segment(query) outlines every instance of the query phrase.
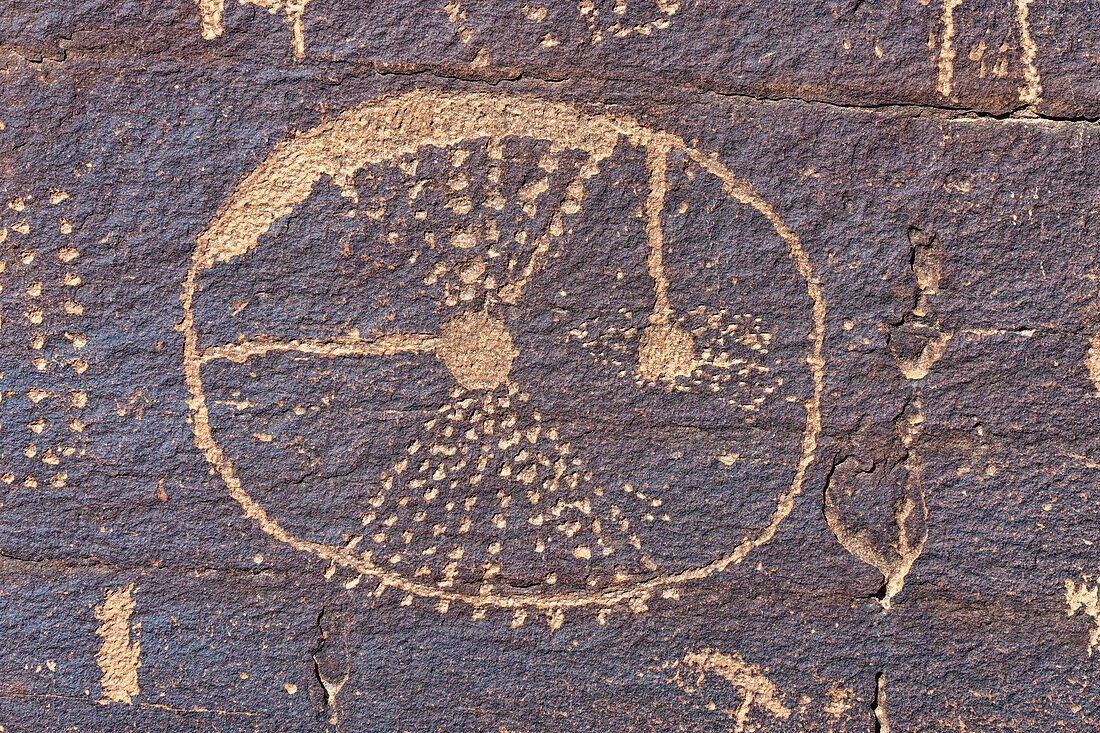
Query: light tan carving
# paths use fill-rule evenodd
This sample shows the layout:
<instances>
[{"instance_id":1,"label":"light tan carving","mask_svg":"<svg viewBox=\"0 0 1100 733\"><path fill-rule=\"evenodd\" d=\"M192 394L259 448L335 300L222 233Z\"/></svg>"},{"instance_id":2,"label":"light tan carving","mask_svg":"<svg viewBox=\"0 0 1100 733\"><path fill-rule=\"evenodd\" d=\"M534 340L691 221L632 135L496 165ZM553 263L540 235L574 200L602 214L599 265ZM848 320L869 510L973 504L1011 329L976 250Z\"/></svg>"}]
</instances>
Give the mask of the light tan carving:
<instances>
[{"instance_id":1,"label":"light tan carving","mask_svg":"<svg viewBox=\"0 0 1100 733\"><path fill-rule=\"evenodd\" d=\"M1028 7L1033 0L1015 0L1014 18L1019 36L1020 53L1019 58L1022 68L1023 84L1018 87L1018 99L1032 107L1041 101L1042 87L1040 75L1036 65L1038 46L1031 34ZM936 92L948 99L953 92L954 64L957 52L954 46L955 27L954 12L964 0L943 0L940 19L942 27L940 46L937 56L937 75ZM1008 60L1007 53L1011 48L1007 40L1001 46L998 59L991 69L991 75L999 79L1008 75ZM986 78L986 65L982 59L986 50L985 42L981 41L967 54L971 61L981 61L980 78Z\"/></svg>"},{"instance_id":2,"label":"light tan carving","mask_svg":"<svg viewBox=\"0 0 1100 733\"><path fill-rule=\"evenodd\" d=\"M287 22L291 29L291 41L295 55L300 58L305 57L305 43L302 24L302 16L309 0L240 0L241 4L249 3L266 9L273 14L281 10L285 12Z\"/></svg>"},{"instance_id":3,"label":"light tan carving","mask_svg":"<svg viewBox=\"0 0 1100 733\"><path fill-rule=\"evenodd\" d=\"M897 530L896 541L883 547L872 541L866 529L851 530L841 517L839 510L839 499L833 486L827 487L823 509L826 520L840 544L855 557L878 570L883 575L884 583L879 601L885 612L892 608L892 599L904 588L904 579L921 553L927 537L927 510L921 478L922 464L916 443L923 421L919 398L910 403L905 413L897 422L897 430L906 453L903 465L906 473L904 493L894 506L894 522Z\"/></svg>"},{"instance_id":4,"label":"light tan carving","mask_svg":"<svg viewBox=\"0 0 1100 733\"><path fill-rule=\"evenodd\" d=\"M877 726L878 733L891 733L891 727L886 706L887 702L886 697L886 681L884 672L876 676L876 691L875 702L873 710Z\"/></svg>"},{"instance_id":5,"label":"light tan carving","mask_svg":"<svg viewBox=\"0 0 1100 733\"><path fill-rule=\"evenodd\" d=\"M132 704L132 698L139 694L137 670L140 665L140 642L135 635L141 624L130 624L130 618L136 606L132 596L133 583L120 588L107 591L105 600L95 608L95 618L101 622L95 633L103 639L100 651L97 655L97 662L102 671L101 684L103 691L101 702L118 702Z\"/></svg>"},{"instance_id":6,"label":"light tan carving","mask_svg":"<svg viewBox=\"0 0 1100 733\"><path fill-rule=\"evenodd\" d=\"M202 37L207 40L212 40L222 35L224 31L221 22L221 17L224 11L224 0L197 0L200 14L201 29Z\"/></svg>"},{"instance_id":7,"label":"light tan carving","mask_svg":"<svg viewBox=\"0 0 1100 733\"><path fill-rule=\"evenodd\" d=\"M492 389L506 381L514 358L518 355L511 338L502 321L482 311L462 313L443 324L439 355L450 372L462 386L469 390Z\"/></svg>"},{"instance_id":8,"label":"light tan carving","mask_svg":"<svg viewBox=\"0 0 1100 733\"><path fill-rule=\"evenodd\" d=\"M10 309L0 313L0 329L21 332L17 338L28 345L25 354L33 373L32 385L19 397L29 401L37 415L19 428L27 430L26 440L11 444L26 457L42 462L38 469L29 468L17 473L7 463L8 455L0 449L0 482L11 485L18 481L24 488L35 489L45 482L55 489L68 486L70 463L86 454L82 433L86 427L84 408L88 407L90 390L83 385L85 375L91 366L84 351L88 343L79 319L65 316L82 316L85 308L78 300L82 283L78 249L67 244L54 252L44 253L38 232L25 221L13 223L11 232L0 226L0 242L10 238L10 245L18 254L9 261L0 261L0 273L5 273L4 288L18 288L21 300L9 300ZM70 242L79 236L63 215L69 194L53 188L48 197L16 196L8 204L8 208L20 216L29 216L37 207L48 206L49 217L58 221L59 230ZM54 257L63 264L63 273L52 274L50 264ZM57 378L64 374L71 383L59 390ZM68 421L56 419L67 413Z\"/></svg>"},{"instance_id":9,"label":"light tan carving","mask_svg":"<svg viewBox=\"0 0 1100 733\"><path fill-rule=\"evenodd\" d=\"M1032 0L1016 0L1016 19L1020 36L1021 52L1021 62L1023 66L1024 85L1019 88L1019 99L1030 105L1036 105L1041 99L1042 87L1039 73L1035 64L1038 51L1037 45L1031 36L1030 25L1028 17L1028 7Z\"/></svg>"},{"instance_id":10,"label":"light tan carving","mask_svg":"<svg viewBox=\"0 0 1100 733\"><path fill-rule=\"evenodd\" d=\"M669 283L663 267L663 235L660 218L666 195L667 163L669 147L654 142L647 150L647 161L650 172L650 184L645 206L647 218L646 229L648 246L647 265L655 287L655 304L646 329L639 345L639 371L644 380L671 379L691 376L697 363L694 353L694 344L690 334L670 321L672 312L667 293Z\"/></svg>"},{"instance_id":11,"label":"light tan carving","mask_svg":"<svg viewBox=\"0 0 1100 733\"><path fill-rule=\"evenodd\" d=\"M240 4L251 4L265 9L270 13L285 12L286 22L290 26L292 47L296 56L300 58L305 57L305 42L302 23L302 16L309 0L239 0ZM204 40L214 40L224 33L222 22L225 0L196 0L199 9L201 33Z\"/></svg>"},{"instance_id":12,"label":"light tan carving","mask_svg":"<svg viewBox=\"0 0 1100 733\"><path fill-rule=\"evenodd\" d=\"M962 2L962 0L943 0L941 20L943 27L938 63L938 73L937 90L943 97L949 97L952 91L953 67L956 52L953 46L954 28L953 12Z\"/></svg>"},{"instance_id":13,"label":"light tan carving","mask_svg":"<svg viewBox=\"0 0 1100 733\"><path fill-rule=\"evenodd\" d=\"M782 692L770 679L763 674L759 666L746 663L739 652L733 651L728 654L709 648L687 653L681 664L674 666L686 669L689 674L681 675L679 669L672 681L687 692L695 692L705 685L707 674L714 675L736 688L742 694L742 700L735 710L724 711L733 718L733 733L741 733L746 730L746 725L753 708L757 708L777 719L784 720L789 719L793 711L784 704Z\"/></svg>"},{"instance_id":14,"label":"light tan carving","mask_svg":"<svg viewBox=\"0 0 1100 733\"><path fill-rule=\"evenodd\" d=\"M376 339L364 339L354 335L333 339L303 338L288 339L266 336L247 338L242 337L236 342L207 347L198 356L200 364L221 359L242 363L251 357L282 351L333 357L348 356L388 356L403 352L423 352L437 350L442 344L442 339L437 335L393 333Z\"/></svg>"},{"instance_id":15,"label":"light tan carving","mask_svg":"<svg viewBox=\"0 0 1100 733\"><path fill-rule=\"evenodd\" d=\"M692 337L684 330L673 323L652 324L646 328L639 345L639 372L643 379L648 380L668 379L673 380L677 377L690 377L697 363L695 358Z\"/></svg>"},{"instance_id":16,"label":"light tan carving","mask_svg":"<svg viewBox=\"0 0 1100 733\"><path fill-rule=\"evenodd\" d=\"M943 252L937 237L912 226L908 232L910 251L910 268L916 284L910 312L891 328L889 347L899 369L908 381L909 397L901 415L894 422L901 449L901 465L905 472L903 494L894 507L894 523L897 531L896 542L881 547L871 540L867 528L853 530L841 519L838 490L831 486L826 486L823 510L827 521L841 545L854 556L877 569L885 577L880 602L885 611L891 608L893 598L903 589L904 579L923 549L927 536L927 507L922 480L923 466L919 443L924 421L921 383L933 365L943 354L952 333L942 328L932 306L943 276ZM914 339L921 344L919 349L912 348Z\"/></svg>"},{"instance_id":17,"label":"light tan carving","mask_svg":"<svg viewBox=\"0 0 1100 733\"><path fill-rule=\"evenodd\" d=\"M1096 390L1095 394L1100 397L1100 334L1091 337L1084 361L1091 380Z\"/></svg>"},{"instance_id":18,"label":"light tan carving","mask_svg":"<svg viewBox=\"0 0 1100 733\"><path fill-rule=\"evenodd\" d=\"M1079 585L1070 579L1065 579L1065 598L1067 606L1067 615L1072 616L1079 610L1083 610L1085 614L1093 619L1094 626L1090 631L1087 649L1088 655L1092 656L1094 647L1100 644L1100 585L1089 586L1084 578Z\"/></svg>"}]
</instances>

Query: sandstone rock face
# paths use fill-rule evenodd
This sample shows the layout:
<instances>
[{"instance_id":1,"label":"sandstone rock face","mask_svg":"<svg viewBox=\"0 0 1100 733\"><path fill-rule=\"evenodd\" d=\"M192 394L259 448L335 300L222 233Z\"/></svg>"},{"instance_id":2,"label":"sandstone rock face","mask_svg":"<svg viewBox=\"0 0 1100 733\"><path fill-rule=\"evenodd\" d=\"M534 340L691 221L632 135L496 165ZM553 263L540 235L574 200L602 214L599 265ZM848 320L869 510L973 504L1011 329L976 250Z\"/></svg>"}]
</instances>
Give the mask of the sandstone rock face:
<instances>
[{"instance_id":1,"label":"sandstone rock face","mask_svg":"<svg viewBox=\"0 0 1100 733\"><path fill-rule=\"evenodd\" d=\"M1093 731L1100 723L1097 501L1100 497L1100 277L1094 252L1100 235L1100 8L1039 0L863 2L415 2L373 7L342 0L169 0L154 4L9 2L0 14L0 642L0 730L419 731Z\"/></svg>"}]
</instances>

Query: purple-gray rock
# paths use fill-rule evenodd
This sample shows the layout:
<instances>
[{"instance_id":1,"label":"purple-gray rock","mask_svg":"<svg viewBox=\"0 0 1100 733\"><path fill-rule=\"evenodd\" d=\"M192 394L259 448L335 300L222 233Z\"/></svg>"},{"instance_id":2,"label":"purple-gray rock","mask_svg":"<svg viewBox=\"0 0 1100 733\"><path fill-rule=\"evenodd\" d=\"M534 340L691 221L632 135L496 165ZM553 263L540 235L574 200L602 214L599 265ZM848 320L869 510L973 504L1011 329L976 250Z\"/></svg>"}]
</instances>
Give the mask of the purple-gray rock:
<instances>
[{"instance_id":1,"label":"purple-gray rock","mask_svg":"<svg viewBox=\"0 0 1100 733\"><path fill-rule=\"evenodd\" d=\"M350 3L345 0L8 3L0 13L0 635L0 731L74 730L339 731L1091 731L1100 723L1092 675L1100 662L1100 551L1094 548L1100 482L1100 302L1095 248L1100 234L1100 6L1039 0L867 2Z\"/></svg>"}]
</instances>

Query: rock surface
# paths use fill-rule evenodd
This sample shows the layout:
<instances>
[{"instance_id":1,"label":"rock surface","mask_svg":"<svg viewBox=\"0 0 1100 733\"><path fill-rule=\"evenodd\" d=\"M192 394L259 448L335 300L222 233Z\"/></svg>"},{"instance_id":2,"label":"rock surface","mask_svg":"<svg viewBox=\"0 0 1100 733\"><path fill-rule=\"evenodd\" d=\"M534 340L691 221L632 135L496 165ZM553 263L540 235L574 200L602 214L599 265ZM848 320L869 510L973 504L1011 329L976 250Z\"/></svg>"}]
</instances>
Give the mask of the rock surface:
<instances>
[{"instance_id":1,"label":"rock surface","mask_svg":"<svg viewBox=\"0 0 1100 733\"><path fill-rule=\"evenodd\" d=\"M1100 6L1039 0L870 2L351 3L346 0L9 3L0 15L0 642L0 730L407 731L1094 731L1100 722L1097 501L1100 497L1100 302L1095 248L1100 236Z\"/></svg>"}]
</instances>

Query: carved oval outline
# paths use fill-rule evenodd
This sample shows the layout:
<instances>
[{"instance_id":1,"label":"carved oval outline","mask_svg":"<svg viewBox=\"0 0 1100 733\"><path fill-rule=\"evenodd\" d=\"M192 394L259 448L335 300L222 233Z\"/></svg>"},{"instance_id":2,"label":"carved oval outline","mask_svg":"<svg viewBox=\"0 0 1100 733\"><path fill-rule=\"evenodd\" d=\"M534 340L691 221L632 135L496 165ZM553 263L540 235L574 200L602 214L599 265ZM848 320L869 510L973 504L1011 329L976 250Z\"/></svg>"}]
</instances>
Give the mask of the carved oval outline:
<instances>
[{"instance_id":1,"label":"carved oval outline","mask_svg":"<svg viewBox=\"0 0 1100 733\"><path fill-rule=\"evenodd\" d=\"M813 458L821 425L820 406L824 367L822 356L825 310L822 287L796 234L783 222L771 206L713 155L705 155L674 134L647 128L627 117L583 113L568 105L529 97L492 93L418 90L359 105L278 144L262 163L238 185L227 202L198 236L181 294L184 316L179 327L184 339L183 370L196 445L220 475L233 497L266 534L300 551L346 567L415 596L482 607L561 609L592 605L604 607L647 598L660 589L709 576L741 561L752 549L769 541L782 520L790 513ZM552 593L524 591L499 584L487 595L471 594L415 582L402 573L380 567L345 549L291 535L246 492L230 460L213 437L201 377L202 355L198 348L192 307L199 273L219 261L229 261L253 248L272 224L310 194L313 184L326 174L342 186L365 164L395 159L428 144L443 148L474 138L500 138L514 134L586 150L595 164L610 155L621 137L640 147L654 146L667 152L676 148L720 179L728 196L761 212L788 246L790 256L812 302L806 361L812 381L812 395L804 404L807 413L798 463L790 487L780 494L769 521L753 536L748 536L727 553L705 565L673 573L663 573L598 590L575 590Z\"/></svg>"}]
</instances>

